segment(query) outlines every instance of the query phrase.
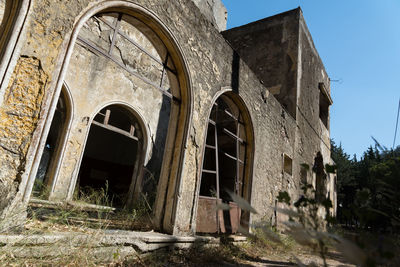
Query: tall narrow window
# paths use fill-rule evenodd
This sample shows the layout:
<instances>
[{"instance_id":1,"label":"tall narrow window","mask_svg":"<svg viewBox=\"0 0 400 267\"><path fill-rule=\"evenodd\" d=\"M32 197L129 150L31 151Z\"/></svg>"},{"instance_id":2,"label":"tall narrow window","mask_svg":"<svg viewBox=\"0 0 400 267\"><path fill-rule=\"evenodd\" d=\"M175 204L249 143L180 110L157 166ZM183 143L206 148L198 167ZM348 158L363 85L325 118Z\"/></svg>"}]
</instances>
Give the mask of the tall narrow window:
<instances>
[{"instance_id":1,"label":"tall narrow window","mask_svg":"<svg viewBox=\"0 0 400 267\"><path fill-rule=\"evenodd\" d=\"M139 168L137 163L140 159L142 152L142 130L137 119L129 111L118 105L111 105L101 110L95 117L90 128L89 135L86 144L78 178L75 197L79 198L83 195L86 197L92 194L101 192L108 197L108 203L100 203L110 205L116 207L123 207L126 203L131 184L135 182L135 177L133 178L135 172L135 168ZM86 202L94 199L85 198Z\"/></svg>"},{"instance_id":2,"label":"tall narrow window","mask_svg":"<svg viewBox=\"0 0 400 267\"><path fill-rule=\"evenodd\" d=\"M324 166L323 159L323 158L320 152L318 152L315 158L314 163L313 170L315 174L315 197L316 201L320 202L324 200L325 199L327 190L326 185L326 178L327 178Z\"/></svg>"},{"instance_id":3,"label":"tall narrow window","mask_svg":"<svg viewBox=\"0 0 400 267\"><path fill-rule=\"evenodd\" d=\"M197 232L236 232L240 223L241 217L241 210L231 198L232 193L243 197L245 178L247 143L246 124L244 121L243 116L237 105L231 98L226 95L222 95L213 106L209 120L203 161L197 219ZM221 202L228 204L232 208L228 211L215 213L215 204Z\"/></svg>"},{"instance_id":4,"label":"tall narrow window","mask_svg":"<svg viewBox=\"0 0 400 267\"><path fill-rule=\"evenodd\" d=\"M67 119L67 113L66 98L64 90L62 90L59 98L57 104L53 119L50 128L46 141L39 165L32 193L34 197L47 198L51 185L52 180L54 175L57 163L59 159L60 150L62 146L62 138L65 133L65 127Z\"/></svg>"}]
</instances>

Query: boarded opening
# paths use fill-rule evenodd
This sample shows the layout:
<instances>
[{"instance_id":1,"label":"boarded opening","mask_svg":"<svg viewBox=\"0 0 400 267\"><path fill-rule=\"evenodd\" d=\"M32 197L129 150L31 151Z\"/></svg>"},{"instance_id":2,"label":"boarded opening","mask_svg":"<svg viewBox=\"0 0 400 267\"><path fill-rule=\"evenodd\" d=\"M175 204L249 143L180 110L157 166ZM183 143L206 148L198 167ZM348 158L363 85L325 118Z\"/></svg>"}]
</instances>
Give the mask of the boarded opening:
<instances>
[{"instance_id":1,"label":"boarded opening","mask_svg":"<svg viewBox=\"0 0 400 267\"><path fill-rule=\"evenodd\" d=\"M106 198L107 203L100 203L117 207L123 207L126 203L128 196L130 186L133 181L134 169L137 165L140 155L142 134L135 117L123 108L117 105L112 105L101 110L95 117L90 129L81 164L75 196L76 198L90 201L94 201L89 196L97 193L101 197Z\"/></svg>"},{"instance_id":2,"label":"boarded opening","mask_svg":"<svg viewBox=\"0 0 400 267\"><path fill-rule=\"evenodd\" d=\"M203 163L197 215L197 227L196 231L200 233L233 233L237 232L241 219L241 211L237 204L231 199L230 192L243 197L243 189L245 168L246 146L246 133L242 115L238 107L233 100L225 95L222 95L215 103L211 112L207 132L206 145L203 157ZM230 210L216 210L217 204L222 202L230 206Z\"/></svg>"}]
</instances>

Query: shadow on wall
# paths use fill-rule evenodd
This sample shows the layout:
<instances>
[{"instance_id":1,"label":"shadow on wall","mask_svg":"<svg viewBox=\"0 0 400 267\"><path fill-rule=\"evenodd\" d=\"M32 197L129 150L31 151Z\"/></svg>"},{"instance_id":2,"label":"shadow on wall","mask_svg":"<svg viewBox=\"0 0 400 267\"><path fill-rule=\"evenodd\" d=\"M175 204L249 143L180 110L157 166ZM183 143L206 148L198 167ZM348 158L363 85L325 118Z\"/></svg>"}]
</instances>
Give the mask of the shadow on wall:
<instances>
[{"instance_id":1,"label":"shadow on wall","mask_svg":"<svg viewBox=\"0 0 400 267\"><path fill-rule=\"evenodd\" d=\"M171 104L171 99L165 95L163 95L161 108L159 114L159 118L156 132L155 136L151 136L151 149L152 153L151 157L146 166L144 166L145 172L143 177L142 186L142 196L147 198L146 199L152 207L155 200L157 191L157 187L159 179L162 166L167 134L168 130L168 126L170 118Z\"/></svg>"},{"instance_id":2,"label":"shadow on wall","mask_svg":"<svg viewBox=\"0 0 400 267\"><path fill-rule=\"evenodd\" d=\"M231 81L232 91L238 94L239 94L239 83L240 65L240 58L239 54L235 51L233 51L232 64L232 68Z\"/></svg>"}]
</instances>

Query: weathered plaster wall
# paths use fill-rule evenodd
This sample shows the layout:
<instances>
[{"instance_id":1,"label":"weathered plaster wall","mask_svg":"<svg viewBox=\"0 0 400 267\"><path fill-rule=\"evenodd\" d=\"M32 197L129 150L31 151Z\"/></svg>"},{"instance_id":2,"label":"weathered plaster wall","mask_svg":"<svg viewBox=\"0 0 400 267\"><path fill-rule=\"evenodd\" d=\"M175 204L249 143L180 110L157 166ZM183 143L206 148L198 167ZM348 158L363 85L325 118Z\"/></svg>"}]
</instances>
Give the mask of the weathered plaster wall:
<instances>
[{"instance_id":1,"label":"weathered plaster wall","mask_svg":"<svg viewBox=\"0 0 400 267\"><path fill-rule=\"evenodd\" d=\"M132 107L143 116L144 124L149 128L144 130L149 131L149 139L150 143L149 158L153 166L148 166L149 170L157 180L160 171L169 117L170 101L164 98L160 91L126 71L110 60L105 57L90 51L79 43L74 46L65 81L70 91L74 103L73 118L66 150L58 180L59 182L56 186L56 191L51 197L55 199L64 199L71 182L71 178L75 177L79 171L79 162L90 127L90 122L96 114L104 107L112 103L119 103L126 104ZM144 65L140 60L140 56L134 54L129 50L130 46L116 45L124 62L130 59L123 56L127 54L138 60L134 65ZM149 69L147 73L148 77L154 76L158 77L161 73L159 69ZM148 49L153 47L148 41Z\"/></svg>"},{"instance_id":2,"label":"weathered plaster wall","mask_svg":"<svg viewBox=\"0 0 400 267\"><path fill-rule=\"evenodd\" d=\"M325 87L329 88L329 79L321 60L315 48L310 34L305 23L301 9L300 8L226 31L222 33L232 46L277 99L296 120L293 124L289 136L292 137L289 150L276 150L276 152L283 152L293 159L293 175L281 174L282 180L280 188L288 191L294 200L300 194L301 164L305 163L312 167L317 151L321 152L326 163L331 163L330 156L330 139L329 132L319 118L319 83L324 83ZM308 183L314 183L312 171L307 172Z\"/></svg>"},{"instance_id":3,"label":"weathered plaster wall","mask_svg":"<svg viewBox=\"0 0 400 267\"><path fill-rule=\"evenodd\" d=\"M325 163L330 163L330 140L329 132L319 118L319 96L320 94L319 83L324 83L326 88L330 91L330 87L329 78L315 47L302 15L301 14L299 36L300 40L299 55L301 66L299 66L299 86L297 103L298 107L297 121L300 129L297 135L297 150L299 155L303 158L304 162L312 166L315 156L318 151L322 154Z\"/></svg>"},{"instance_id":4,"label":"weathered plaster wall","mask_svg":"<svg viewBox=\"0 0 400 267\"><path fill-rule=\"evenodd\" d=\"M184 152L183 173L176 187L168 188L164 226L170 232L186 234L195 231L197 197L195 193L199 185L199 172L207 125L207 117L212 106L211 100L222 87L231 87L233 91L239 94L248 107L254 125L255 143L252 194L251 202L260 213L254 220L272 217L272 208L278 191L290 188L299 176L289 176L282 174L282 152L296 158L296 130L304 126L296 126L295 120L287 113L254 73L238 56L210 21L201 14L192 1L186 0L137 0L129 1L151 10L165 25L174 36L185 57L192 88L192 114L188 140ZM14 91L24 91L24 104L19 105L18 97L1 107L3 116L12 117L17 122L25 120L24 106L30 106L28 115L32 117L27 128L25 124L16 125L12 133L8 129L7 120L0 120L0 135L5 145L12 136L19 136L9 147L24 147L13 156L13 151L2 150L1 155L5 173L4 180L13 185L6 191L11 193L17 191L18 177L22 176L20 188L24 186L33 159L49 108L49 104L55 89L57 80L74 23L89 7L103 1L78 0L70 1L47 0L49 1L35 1L31 10L26 42L22 48L20 61L22 65L28 59L36 63L33 73L34 77L19 75L21 68L15 68L14 75L7 88L6 95ZM74 124L71 128L72 138L68 145L67 157L73 161L67 165L74 165L82 146L85 133L89 127L82 120L82 116L94 115L93 111L83 105L83 101L90 101L90 109L96 109L103 101L120 100L120 94L127 97L123 100L136 105L143 105L143 98L151 89L144 92L145 85L135 88L131 83L131 78L116 72L111 64L102 61L93 55L83 56L86 52L76 46L66 78L68 85L74 88L74 96L79 100L77 105L83 109L74 118ZM106 88L111 91L117 90L118 94L114 95L104 91L104 98L90 99L90 95ZM89 67L81 74L74 73L81 64ZM112 75L118 75L119 79L112 79L116 86L104 80ZM86 79L90 76L95 76L95 86L91 86ZM155 94L154 105L159 106L159 99ZM86 91L79 91L80 86L91 88ZM158 120L149 113L146 116L151 120ZM315 140L315 136L311 134L303 137ZM6 114L10 106L14 115ZM69 175L69 171L65 169L62 175ZM294 63L297 57L289 57ZM301 161L293 161L293 167ZM155 122L149 121L151 129ZM145 114L148 107L143 106ZM15 160L23 158L28 161ZM15 204L20 200L14 199ZM104 77L99 76L100 71ZM135 95L135 89L139 96Z\"/></svg>"},{"instance_id":5,"label":"weathered plaster wall","mask_svg":"<svg viewBox=\"0 0 400 267\"><path fill-rule=\"evenodd\" d=\"M245 61L267 88L288 111L294 119L296 115L296 94L297 72L298 36L298 31L299 9L296 9L242 26L225 31L222 34Z\"/></svg>"},{"instance_id":6,"label":"weathered plaster wall","mask_svg":"<svg viewBox=\"0 0 400 267\"><path fill-rule=\"evenodd\" d=\"M192 0L200 10L203 15L211 22L215 25L216 28L220 31L226 30L227 18L227 10L223 4L221 0Z\"/></svg>"},{"instance_id":7,"label":"weathered plaster wall","mask_svg":"<svg viewBox=\"0 0 400 267\"><path fill-rule=\"evenodd\" d=\"M3 104L0 109L0 182L1 180L0 189L1 194L0 211L8 211L9 206L14 206L13 201L15 197L20 201L20 194L16 195L18 186L21 181L21 177L25 171L26 155L32 140L32 135L37 125L38 120L45 87L47 83L48 76L43 70L39 60L32 57L20 57L10 81L10 85L4 99ZM0 225L3 227L8 227L11 225ZM6 215L2 214L1 218Z\"/></svg>"}]
</instances>

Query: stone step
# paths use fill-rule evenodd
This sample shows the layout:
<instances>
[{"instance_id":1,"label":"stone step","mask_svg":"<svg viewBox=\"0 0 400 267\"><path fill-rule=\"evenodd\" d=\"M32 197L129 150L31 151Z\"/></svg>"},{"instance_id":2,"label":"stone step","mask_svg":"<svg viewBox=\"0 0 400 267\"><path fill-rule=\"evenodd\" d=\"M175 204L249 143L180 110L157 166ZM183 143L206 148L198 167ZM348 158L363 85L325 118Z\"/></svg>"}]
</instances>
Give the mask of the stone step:
<instances>
[{"instance_id":1,"label":"stone step","mask_svg":"<svg viewBox=\"0 0 400 267\"><path fill-rule=\"evenodd\" d=\"M210 246L219 244L219 239L214 237L192 236L176 236L163 234L155 232L139 232L119 230L94 230L90 233L78 233L64 232L44 234L16 235L0 235L0 253L6 253L18 258L50 258L67 256L75 253L85 253L99 259L101 261L105 261L119 257L137 256L141 254L165 248L189 248L196 245L205 246Z\"/></svg>"}]
</instances>

